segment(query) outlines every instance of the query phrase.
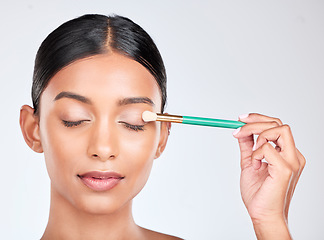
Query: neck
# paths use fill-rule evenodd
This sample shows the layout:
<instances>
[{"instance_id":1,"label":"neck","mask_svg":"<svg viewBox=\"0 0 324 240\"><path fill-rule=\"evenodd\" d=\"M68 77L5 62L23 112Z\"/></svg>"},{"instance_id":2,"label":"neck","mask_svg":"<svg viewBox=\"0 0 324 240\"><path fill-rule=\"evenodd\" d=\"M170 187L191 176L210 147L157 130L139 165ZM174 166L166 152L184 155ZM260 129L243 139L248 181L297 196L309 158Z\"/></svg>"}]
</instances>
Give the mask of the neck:
<instances>
[{"instance_id":1,"label":"neck","mask_svg":"<svg viewBox=\"0 0 324 240\"><path fill-rule=\"evenodd\" d=\"M135 224L132 214L132 202L128 203L116 212L108 214L93 214L77 209L67 200L62 196L51 186L51 203L50 207L49 220L44 234L41 240L52 239L128 239L132 236L136 239L140 239L141 228Z\"/></svg>"}]
</instances>

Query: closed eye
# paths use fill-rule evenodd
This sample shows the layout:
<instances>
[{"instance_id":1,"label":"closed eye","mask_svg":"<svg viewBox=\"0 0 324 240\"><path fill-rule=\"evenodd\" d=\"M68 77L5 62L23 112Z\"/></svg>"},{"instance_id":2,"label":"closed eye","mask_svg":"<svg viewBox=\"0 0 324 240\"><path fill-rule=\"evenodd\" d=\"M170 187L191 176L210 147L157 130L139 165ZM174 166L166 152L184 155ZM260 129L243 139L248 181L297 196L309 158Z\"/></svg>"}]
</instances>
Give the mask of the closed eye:
<instances>
[{"instance_id":1,"label":"closed eye","mask_svg":"<svg viewBox=\"0 0 324 240\"><path fill-rule=\"evenodd\" d=\"M144 131L145 129L144 130L144 125L136 125L130 124L126 122L121 121L118 123L121 123L128 129L135 131Z\"/></svg>"},{"instance_id":2,"label":"closed eye","mask_svg":"<svg viewBox=\"0 0 324 240\"><path fill-rule=\"evenodd\" d=\"M90 121L88 120L84 120L74 121L70 121L62 120L63 123L65 127L74 127L79 125L86 121Z\"/></svg>"}]
</instances>

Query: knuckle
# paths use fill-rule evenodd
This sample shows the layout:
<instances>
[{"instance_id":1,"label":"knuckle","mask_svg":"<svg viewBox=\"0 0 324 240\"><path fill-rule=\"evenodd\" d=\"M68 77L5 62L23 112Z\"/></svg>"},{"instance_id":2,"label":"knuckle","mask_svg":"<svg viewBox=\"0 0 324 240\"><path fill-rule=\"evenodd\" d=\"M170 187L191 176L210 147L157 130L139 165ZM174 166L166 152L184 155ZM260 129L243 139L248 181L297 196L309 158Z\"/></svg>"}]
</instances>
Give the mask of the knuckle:
<instances>
[{"instance_id":1,"label":"knuckle","mask_svg":"<svg viewBox=\"0 0 324 240\"><path fill-rule=\"evenodd\" d=\"M283 125L282 121L278 118L273 119L279 124L277 125Z\"/></svg>"},{"instance_id":2,"label":"knuckle","mask_svg":"<svg viewBox=\"0 0 324 240\"><path fill-rule=\"evenodd\" d=\"M273 127L277 127L280 126L278 122L276 121L272 121L271 124Z\"/></svg>"},{"instance_id":3,"label":"knuckle","mask_svg":"<svg viewBox=\"0 0 324 240\"><path fill-rule=\"evenodd\" d=\"M255 152L252 152L251 157L251 159L256 159L257 153L258 155L257 151L253 151Z\"/></svg>"},{"instance_id":4,"label":"knuckle","mask_svg":"<svg viewBox=\"0 0 324 240\"><path fill-rule=\"evenodd\" d=\"M285 124L286 125L282 125L282 129L286 132L290 133L291 131L291 129L289 125Z\"/></svg>"},{"instance_id":5,"label":"knuckle","mask_svg":"<svg viewBox=\"0 0 324 240\"><path fill-rule=\"evenodd\" d=\"M272 147L273 148L271 144L268 142L267 142L262 145L262 149L265 151L269 151Z\"/></svg>"},{"instance_id":6,"label":"knuckle","mask_svg":"<svg viewBox=\"0 0 324 240\"><path fill-rule=\"evenodd\" d=\"M301 156L300 163L301 169L303 169L304 168L306 164L306 160L304 156Z\"/></svg>"},{"instance_id":7,"label":"knuckle","mask_svg":"<svg viewBox=\"0 0 324 240\"><path fill-rule=\"evenodd\" d=\"M257 138L256 143L259 143L261 146L263 144L260 144L262 142L267 138L265 138L265 134L263 131L262 134L261 132Z\"/></svg>"}]
</instances>

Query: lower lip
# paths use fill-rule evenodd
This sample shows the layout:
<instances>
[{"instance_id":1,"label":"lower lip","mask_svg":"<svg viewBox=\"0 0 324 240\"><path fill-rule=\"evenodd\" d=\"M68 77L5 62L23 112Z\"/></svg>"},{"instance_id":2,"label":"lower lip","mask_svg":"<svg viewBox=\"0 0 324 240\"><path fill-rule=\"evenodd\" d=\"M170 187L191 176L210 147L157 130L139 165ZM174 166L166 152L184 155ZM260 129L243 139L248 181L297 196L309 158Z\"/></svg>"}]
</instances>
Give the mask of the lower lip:
<instances>
[{"instance_id":1,"label":"lower lip","mask_svg":"<svg viewBox=\"0 0 324 240\"><path fill-rule=\"evenodd\" d=\"M108 178L98 179L90 177L80 177L81 180L86 186L95 191L107 191L115 187L122 179L123 178Z\"/></svg>"}]
</instances>

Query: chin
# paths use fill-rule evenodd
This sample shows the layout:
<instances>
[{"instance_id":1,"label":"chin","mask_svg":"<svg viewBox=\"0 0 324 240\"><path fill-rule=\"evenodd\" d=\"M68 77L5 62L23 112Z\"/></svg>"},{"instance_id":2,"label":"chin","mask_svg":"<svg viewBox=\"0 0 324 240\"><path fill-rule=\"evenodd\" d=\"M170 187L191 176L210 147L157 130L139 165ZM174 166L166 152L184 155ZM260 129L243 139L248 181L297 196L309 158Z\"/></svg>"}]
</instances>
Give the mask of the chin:
<instances>
[{"instance_id":1,"label":"chin","mask_svg":"<svg viewBox=\"0 0 324 240\"><path fill-rule=\"evenodd\" d=\"M121 199L113 198L108 197L103 195L95 196L89 196L85 198L81 199L78 199L77 203L76 201L75 203L75 207L79 210L88 214L101 215L110 215L115 213L119 211L132 202L131 200L125 201L121 201Z\"/></svg>"}]
</instances>

